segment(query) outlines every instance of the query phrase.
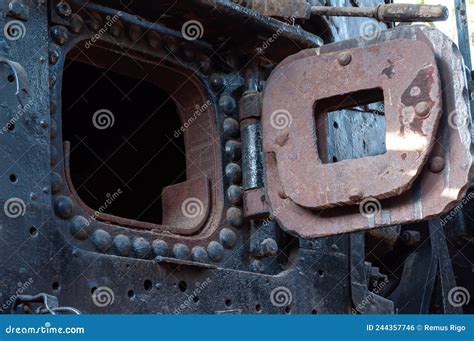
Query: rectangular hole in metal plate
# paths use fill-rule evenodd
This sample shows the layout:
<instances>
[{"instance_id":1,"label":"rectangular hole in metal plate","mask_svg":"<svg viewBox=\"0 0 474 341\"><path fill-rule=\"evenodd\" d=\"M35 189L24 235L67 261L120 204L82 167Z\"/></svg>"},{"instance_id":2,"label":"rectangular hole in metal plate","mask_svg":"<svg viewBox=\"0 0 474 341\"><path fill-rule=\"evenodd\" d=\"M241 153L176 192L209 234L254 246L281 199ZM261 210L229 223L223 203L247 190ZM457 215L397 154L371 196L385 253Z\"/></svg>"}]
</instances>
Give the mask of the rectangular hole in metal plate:
<instances>
[{"instance_id":1,"label":"rectangular hole in metal plate","mask_svg":"<svg viewBox=\"0 0 474 341\"><path fill-rule=\"evenodd\" d=\"M386 154L385 139L385 121L383 99L383 92L381 88L372 88L320 100L314 105L318 153L323 163L332 163L349 159L356 159L371 156Z\"/></svg>"}]
</instances>

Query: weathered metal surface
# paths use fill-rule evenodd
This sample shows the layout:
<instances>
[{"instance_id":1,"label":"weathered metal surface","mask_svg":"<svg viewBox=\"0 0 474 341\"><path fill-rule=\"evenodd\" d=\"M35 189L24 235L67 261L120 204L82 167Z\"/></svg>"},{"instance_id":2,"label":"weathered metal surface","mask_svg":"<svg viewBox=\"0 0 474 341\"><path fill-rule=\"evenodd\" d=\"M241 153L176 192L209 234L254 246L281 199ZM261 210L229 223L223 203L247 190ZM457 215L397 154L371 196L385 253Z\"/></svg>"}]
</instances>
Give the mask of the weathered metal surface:
<instances>
[{"instance_id":1,"label":"weathered metal surface","mask_svg":"<svg viewBox=\"0 0 474 341\"><path fill-rule=\"evenodd\" d=\"M274 153L284 196L294 195L293 201L300 206L319 209L360 202L363 198L370 197L381 199L401 194L410 188L427 159L434 142L436 129L441 112L441 92L436 62L429 46L421 42L397 39L372 46L305 58L276 69L269 81L265 92L262 118L265 153ZM387 154L354 160L344 160L337 163L324 164L316 146L324 136L318 136L317 119L328 112L359 104L353 92L381 88L385 94L386 142ZM340 65L340 57L348 57L348 65ZM325 87L316 87L322 83L329 84ZM316 124L313 114L313 108L316 116Z\"/></svg>"},{"instance_id":2,"label":"weathered metal surface","mask_svg":"<svg viewBox=\"0 0 474 341\"><path fill-rule=\"evenodd\" d=\"M365 214L355 205L330 209L314 212L301 206L310 206L311 202L301 200L302 196L297 192L305 193L305 187L287 187L299 181L308 186L315 186L315 182L309 184L300 169L334 166L333 164L321 166L314 162L304 167L285 167L281 164L291 164L290 151L285 158L280 158L276 150L284 140L283 145L294 138L299 139L290 135L292 129L287 129L288 138L278 133L270 123L271 114L278 110L284 109L288 101L280 102L280 106L265 102L262 118L264 133L264 146L266 154L267 192L272 209L282 207L277 219L284 229L299 236L313 237L409 222L428 218L444 212L455 204L464 194L468 184L471 164L469 123L453 127L448 121L455 113L460 122L470 122L464 88L465 80L461 70L462 61L458 53L446 48L451 42L435 31L421 27L404 27L383 32L380 37L369 42L365 39L356 39L321 49L321 54L329 53L333 56L342 50L384 42L388 38L392 39L403 38L432 42L436 57L442 60L443 69L440 73L443 90L443 118L436 136L437 141L430 156L443 155L445 163L443 170L437 173L427 169L423 170L419 176L415 186L404 193L376 203L375 214ZM294 143L298 148L292 156L296 161L300 155L306 156L306 160L315 160L315 141ZM306 113L306 125L297 125L301 117L293 116L293 129L299 132L304 131L308 132L308 125L312 126L310 100L303 109L289 111ZM365 203L375 201L369 196L364 196L364 192L370 190L370 186L359 188L363 195L357 194L362 210ZM373 173L369 171L362 173L362 181L373 178ZM387 153L392 149L398 149L400 145L387 143ZM308 53L302 53L299 61L303 63L311 58L304 58ZM352 195L350 188L344 188L346 197ZM292 194L292 199L289 204L283 201ZM306 153L309 145L313 149L313 154ZM350 183L358 187L359 181L355 179ZM397 171L391 181L396 182ZM346 165L360 160L349 160ZM319 176L329 176L320 171ZM373 69L381 66L374 64ZM410 143L407 149L414 147ZM278 168L278 172L270 171ZM387 134L388 142L391 135ZM297 63L297 57L292 58ZM446 152L448 145L450 153ZM355 175L349 173L349 178ZM455 83L451 83L454 76ZM307 172L311 176L315 173Z\"/></svg>"},{"instance_id":3,"label":"weathered metal surface","mask_svg":"<svg viewBox=\"0 0 474 341\"><path fill-rule=\"evenodd\" d=\"M374 21L359 18L330 18L327 22L279 21L221 0L217 3L205 0L192 3L163 0L159 2L134 1L125 7L119 0L99 4L86 0L40 2L34 8L25 0L25 36L13 41L2 40L0 50L5 58L20 64L26 70L32 100L17 114L16 83L8 79L9 69L2 63L2 124L6 124L1 133L0 168L4 176L0 178L0 199L3 205L10 199L22 199L26 209L16 219L3 214L0 218L0 305L3 313L28 311L28 302L8 307L9 299L18 293L19 283L23 283L25 301L42 293L57 298L61 304L76 307L85 313L350 313L366 294L371 295L373 276L369 273L378 266L385 274L394 271L398 277L395 265L382 268L380 263L370 270L365 262L372 250L365 250L361 239L349 245L350 235L305 239L287 234L277 221L289 201L288 197L281 207L273 207L273 215L266 217L263 206L245 207L247 193L252 201L261 198L262 188L243 192L242 178L247 171L242 164L242 144L255 143L244 152L252 157L259 152L258 139L242 139L237 102L248 88L261 91L269 73L281 59L304 48L314 47L321 43L317 32L334 32L324 36L327 43L358 32L360 24ZM210 182L210 219L195 234L187 235L180 222L175 230L106 213L92 220L97 207L86 209L68 179L68 158L75 151L63 140L67 107L60 91L71 84L85 85L81 73L63 84L64 71L72 60L97 66L97 77L110 77L109 71L129 77L130 89L146 79L171 93L183 124L196 118L185 134L186 180L207 176ZM205 28L202 37L193 41L184 38L180 28L189 20L199 20ZM244 87L242 66L254 59L258 75ZM353 144L359 143L366 130L356 122L362 114L342 124L353 124ZM367 153L351 153L350 148L337 143L335 135L328 134L328 146L337 145L338 157ZM94 299L105 288L113 299L99 306ZM408 252L396 244L393 259L403 258ZM275 306L275 293L283 287L286 299ZM150 186L170 164L156 168L156 177L150 177ZM369 308L379 311L391 302L376 302ZM101 93L99 106L107 104L108 87ZM364 267L351 267L351 260L364 261ZM353 2L360 5L372 6L376 0ZM457 73L447 75L461 88ZM451 51L451 45L441 38L443 50ZM258 185L266 185L267 179L260 172ZM270 46L263 46L274 33L278 35ZM455 164L449 159L438 175ZM397 276L389 278L392 288L399 284ZM447 63L458 65L458 57L446 58ZM12 17L0 17L1 25L8 23ZM90 119L87 110L80 113L86 122ZM371 132L372 141L379 141L378 132ZM408 306L403 312L416 312L416 306ZM7 14L8 3L0 3L2 11ZM5 129L14 117L14 129ZM245 217L254 208L254 220ZM180 209L177 199L169 208ZM417 287L407 286L415 294L420 294ZM209 107L196 113L196 105ZM357 285L359 296L350 292ZM342 48L332 44L322 49ZM126 158L120 166L130 167ZM258 112L252 113L252 119L258 120ZM373 120L379 129L383 125L377 120ZM366 151L369 153L375 148L372 144ZM465 99L458 100L460 109ZM298 218L304 223L305 214Z\"/></svg>"}]
</instances>

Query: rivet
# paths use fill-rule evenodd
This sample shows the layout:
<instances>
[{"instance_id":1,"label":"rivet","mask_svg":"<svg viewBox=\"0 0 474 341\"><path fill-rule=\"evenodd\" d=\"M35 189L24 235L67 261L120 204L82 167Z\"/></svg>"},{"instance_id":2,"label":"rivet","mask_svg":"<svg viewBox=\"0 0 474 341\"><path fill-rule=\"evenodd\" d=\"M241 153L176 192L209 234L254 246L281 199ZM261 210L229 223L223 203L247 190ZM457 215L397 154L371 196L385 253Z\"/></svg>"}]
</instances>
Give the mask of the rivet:
<instances>
[{"instance_id":1,"label":"rivet","mask_svg":"<svg viewBox=\"0 0 474 341\"><path fill-rule=\"evenodd\" d=\"M177 49L178 51L178 46L177 42L175 38L170 36L166 36L162 38L165 47L171 54L176 53Z\"/></svg>"},{"instance_id":2,"label":"rivet","mask_svg":"<svg viewBox=\"0 0 474 341\"><path fill-rule=\"evenodd\" d=\"M151 253L151 247L150 243L144 238L142 237L138 237L133 240L133 248L136 256L143 259L149 257Z\"/></svg>"},{"instance_id":3,"label":"rivet","mask_svg":"<svg viewBox=\"0 0 474 341\"><path fill-rule=\"evenodd\" d=\"M233 139L237 138L240 134L240 131L239 124L236 119L230 118L226 118L223 123L223 129L224 137L227 139Z\"/></svg>"},{"instance_id":4,"label":"rivet","mask_svg":"<svg viewBox=\"0 0 474 341\"><path fill-rule=\"evenodd\" d=\"M122 234L116 235L113 240L113 244L115 251L116 249L120 256L129 256L131 252L132 246L131 240L128 236Z\"/></svg>"},{"instance_id":5,"label":"rivet","mask_svg":"<svg viewBox=\"0 0 474 341\"><path fill-rule=\"evenodd\" d=\"M92 235L92 240L95 245L97 250L103 252L107 251L110 247L112 243L112 239L111 235L107 232L101 229L97 229Z\"/></svg>"},{"instance_id":6,"label":"rivet","mask_svg":"<svg viewBox=\"0 0 474 341\"><path fill-rule=\"evenodd\" d=\"M50 48L49 53L49 63L52 65L56 64L59 58L60 54L60 52L55 48Z\"/></svg>"},{"instance_id":7,"label":"rivet","mask_svg":"<svg viewBox=\"0 0 474 341\"><path fill-rule=\"evenodd\" d=\"M230 140L226 142L225 147L225 152L227 157L229 161L239 161L241 158L241 143L233 140Z\"/></svg>"},{"instance_id":8,"label":"rivet","mask_svg":"<svg viewBox=\"0 0 474 341\"><path fill-rule=\"evenodd\" d=\"M55 138L57 135L57 126L55 121L53 120L51 120L50 123L50 138Z\"/></svg>"},{"instance_id":9,"label":"rivet","mask_svg":"<svg viewBox=\"0 0 474 341\"><path fill-rule=\"evenodd\" d=\"M157 32L153 31L149 31L147 34L147 41L150 47L154 49L155 49L159 48L161 39L160 40L160 36Z\"/></svg>"},{"instance_id":10,"label":"rivet","mask_svg":"<svg viewBox=\"0 0 474 341\"><path fill-rule=\"evenodd\" d=\"M136 25L130 25L129 30L128 28L127 34L130 40L135 43L136 42L142 37L142 30L140 26Z\"/></svg>"},{"instance_id":11,"label":"rivet","mask_svg":"<svg viewBox=\"0 0 474 341\"><path fill-rule=\"evenodd\" d=\"M234 163L229 163L228 165L227 163L225 170L225 174L227 178L231 184L237 184L241 182L242 178L242 173L241 168L238 164Z\"/></svg>"},{"instance_id":12,"label":"rivet","mask_svg":"<svg viewBox=\"0 0 474 341\"><path fill-rule=\"evenodd\" d=\"M241 187L236 185L231 185L227 190L227 195L229 202L233 205L239 206L242 205L243 193L243 191Z\"/></svg>"},{"instance_id":13,"label":"rivet","mask_svg":"<svg viewBox=\"0 0 474 341\"><path fill-rule=\"evenodd\" d=\"M45 120L40 120L40 122L39 122L41 127L43 128L47 128L48 126L48 122Z\"/></svg>"},{"instance_id":14,"label":"rivet","mask_svg":"<svg viewBox=\"0 0 474 341\"><path fill-rule=\"evenodd\" d=\"M89 223L85 217L81 216L75 216L71 219L70 224L70 232L73 237L80 240L86 239L88 236L87 228L88 228Z\"/></svg>"},{"instance_id":15,"label":"rivet","mask_svg":"<svg viewBox=\"0 0 474 341\"><path fill-rule=\"evenodd\" d=\"M121 21L119 20L117 20L110 28L110 33L113 37L117 38L120 37L121 34L123 30L123 25Z\"/></svg>"},{"instance_id":16,"label":"rivet","mask_svg":"<svg viewBox=\"0 0 474 341\"><path fill-rule=\"evenodd\" d=\"M58 161L58 154L57 149L53 146L51 146L50 151L50 161L52 166L56 166L56 165Z\"/></svg>"},{"instance_id":17,"label":"rivet","mask_svg":"<svg viewBox=\"0 0 474 341\"><path fill-rule=\"evenodd\" d=\"M101 25L102 19L100 15L98 13L94 12L90 12L88 16L86 17L85 21L86 25L90 30L95 32L98 31Z\"/></svg>"},{"instance_id":18,"label":"rivet","mask_svg":"<svg viewBox=\"0 0 474 341\"><path fill-rule=\"evenodd\" d=\"M222 245L218 242L214 241L212 241L208 244L207 249L207 251L209 258L215 262L219 262L223 259L224 253L224 249Z\"/></svg>"},{"instance_id":19,"label":"rivet","mask_svg":"<svg viewBox=\"0 0 474 341\"><path fill-rule=\"evenodd\" d=\"M222 243L225 248L230 249L234 247L236 243L237 239L236 234L231 229L227 228L224 228L220 231L219 236L220 242Z\"/></svg>"},{"instance_id":20,"label":"rivet","mask_svg":"<svg viewBox=\"0 0 474 341\"><path fill-rule=\"evenodd\" d=\"M56 112L57 106L57 102L53 100L51 101L50 102L50 114L52 114Z\"/></svg>"},{"instance_id":21,"label":"rivet","mask_svg":"<svg viewBox=\"0 0 474 341\"><path fill-rule=\"evenodd\" d=\"M224 113L230 115L228 114L232 114L236 108L236 102L234 98L228 95L224 95L220 97L219 102L219 106Z\"/></svg>"},{"instance_id":22,"label":"rivet","mask_svg":"<svg viewBox=\"0 0 474 341\"><path fill-rule=\"evenodd\" d=\"M229 224L234 227L238 227L242 226L243 222L243 217L242 210L236 207L231 207L227 210L226 214L226 218Z\"/></svg>"},{"instance_id":23,"label":"rivet","mask_svg":"<svg viewBox=\"0 0 474 341\"><path fill-rule=\"evenodd\" d=\"M206 251L203 247L199 246L195 246L192 250L192 260L196 262L199 262L204 263L208 261L208 256Z\"/></svg>"},{"instance_id":24,"label":"rivet","mask_svg":"<svg viewBox=\"0 0 474 341\"><path fill-rule=\"evenodd\" d=\"M65 27L61 26L56 26L51 29L51 34L53 41L57 43L59 45L63 45L67 42L68 38L68 33Z\"/></svg>"},{"instance_id":25,"label":"rivet","mask_svg":"<svg viewBox=\"0 0 474 341\"><path fill-rule=\"evenodd\" d=\"M352 55L349 52L345 51L340 53L339 52L338 59L337 57L338 62L341 66L345 66L349 64L350 63L352 59Z\"/></svg>"},{"instance_id":26,"label":"rivet","mask_svg":"<svg viewBox=\"0 0 474 341\"><path fill-rule=\"evenodd\" d=\"M77 34L81 32L83 30L84 24L82 17L76 14L73 14L71 17L69 24L69 28L71 31L72 32Z\"/></svg>"},{"instance_id":27,"label":"rivet","mask_svg":"<svg viewBox=\"0 0 474 341\"><path fill-rule=\"evenodd\" d=\"M56 194L60 191L62 183L62 179L60 175L58 173L54 172L52 172L51 175L51 190L52 194Z\"/></svg>"},{"instance_id":28,"label":"rivet","mask_svg":"<svg viewBox=\"0 0 474 341\"><path fill-rule=\"evenodd\" d=\"M419 117L426 117L430 112L430 107L427 102L423 101L418 103L415 105L415 114Z\"/></svg>"},{"instance_id":29,"label":"rivet","mask_svg":"<svg viewBox=\"0 0 474 341\"><path fill-rule=\"evenodd\" d=\"M156 256L167 256L169 251L169 248L167 243L165 242L167 241L157 239L153 241L152 246L153 251Z\"/></svg>"},{"instance_id":30,"label":"rivet","mask_svg":"<svg viewBox=\"0 0 474 341\"><path fill-rule=\"evenodd\" d=\"M224 88L225 84L225 79L223 75L222 74L214 73L210 75L210 83L212 88L217 92L221 91Z\"/></svg>"},{"instance_id":31,"label":"rivet","mask_svg":"<svg viewBox=\"0 0 474 341\"><path fill-rule=\"evenodd\" d=\"M429 167L432 172L435 173L439 173L444 169L445 165L445 160L443 157L439 156L434 156L434 157L430 159Z\"/></svg>"},{"instance_id":32,"label":"rivet","mask_svg":"<svg viewBox=\"0 0 474 341\"><path fill-rule=\"evenodd\" d=\"M62 195L58 195L54 200L54 207L57 215L65 219L72 217L74 205L72 201L69 197Z\"/></svg>"},{"instance_id":33,"label":"rivet","mask_svg":"<svg viewBox=\"0 0 474 341\"><path fill-rule=\"evenodd\" d=\"M185 245L181 243L178 243L173 246L173 252L174 256L178 259L184 260L189 259L190 253L189 248Z\"/></svg>"}]
</instances>

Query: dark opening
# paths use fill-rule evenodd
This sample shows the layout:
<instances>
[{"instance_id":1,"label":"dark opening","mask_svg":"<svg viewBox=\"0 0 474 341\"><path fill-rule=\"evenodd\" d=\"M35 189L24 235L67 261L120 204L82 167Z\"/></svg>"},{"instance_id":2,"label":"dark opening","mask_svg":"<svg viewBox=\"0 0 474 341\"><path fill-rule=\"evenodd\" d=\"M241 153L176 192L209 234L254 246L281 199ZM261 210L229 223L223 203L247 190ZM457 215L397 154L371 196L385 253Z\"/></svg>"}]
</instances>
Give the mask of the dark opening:
<instances>
[{"instance_id":1,"label":"dark opening","mask_svg":"<svg viewBox=\"0 0 474 341\"><path fill-rule=\"evenodd\" d=\"M162 223L162 213L161 190L166 186L185 181L185 167L184 142L182 134L177 139L172 134L181 127L175 103L166 93L153 84L147 82L145 75L136 79L81 63L68 61L64 69L62 93L62 109L63 141L70 141L70 171L72 183L82 201L95 211L105 207L102 212L126 218L158 224ZM110 204L104 205L112 196L114 201Z\"/></svg>"},{"instance_id":2,"label":"dark opening","mask_svg":"<svg viewBox=\"0 0 474 341\"><path fill-rule=\"evenodd\" d=\"M385 121L382 88L373 88L327 98L317 102L314 107L316 128L318 153L323 163L333 163L348 159L354 159L385 154L386 150L385 141Z\"/></svg>"}]
</instances>

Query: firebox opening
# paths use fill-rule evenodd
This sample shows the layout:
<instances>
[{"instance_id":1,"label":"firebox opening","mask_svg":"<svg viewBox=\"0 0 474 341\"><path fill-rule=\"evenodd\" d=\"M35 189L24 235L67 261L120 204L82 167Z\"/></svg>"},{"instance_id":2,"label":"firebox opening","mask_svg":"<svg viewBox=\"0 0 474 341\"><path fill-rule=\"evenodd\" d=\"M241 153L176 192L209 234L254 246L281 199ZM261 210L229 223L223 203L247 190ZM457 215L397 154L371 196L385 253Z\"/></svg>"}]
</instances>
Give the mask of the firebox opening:
<instances>
[{"instance_id":1,"label":"firebox opening","mask_svg":"<svg viewBox=\"0 0 474 341\"><path fill-rule=\"evenodd\" d=\"M163 187L185 181L186 160L183 135L173 136L174 132L179 130L181 124L175 103L167 93L147 81L146 76L134 78L69 60L64 67L62 94L62 123L63 141L70 141L70 167L69 172L74 189L83 202L93 210L124 218L134 219L139 221L158 224L162 223L162 204L161 195Z\"/></svg>"}]
</instances>

